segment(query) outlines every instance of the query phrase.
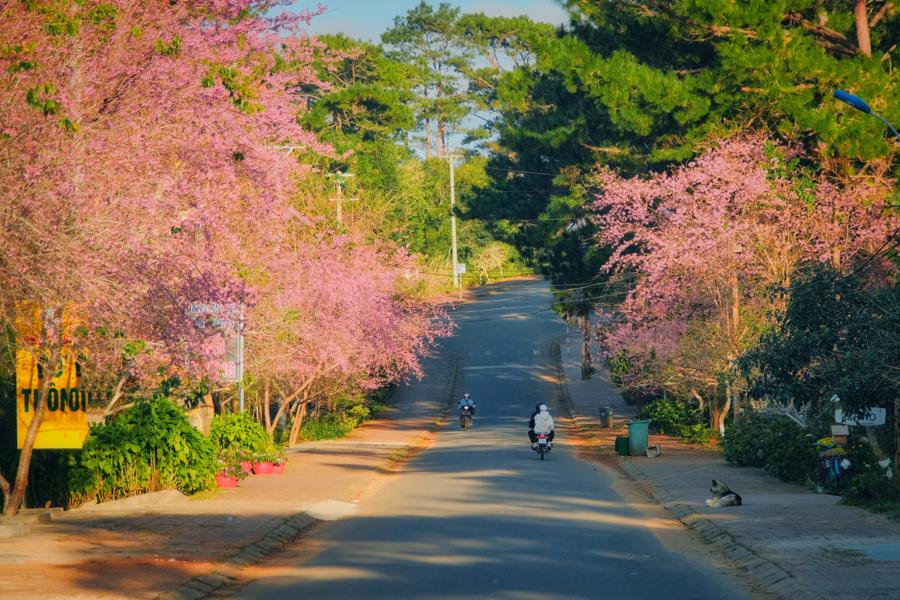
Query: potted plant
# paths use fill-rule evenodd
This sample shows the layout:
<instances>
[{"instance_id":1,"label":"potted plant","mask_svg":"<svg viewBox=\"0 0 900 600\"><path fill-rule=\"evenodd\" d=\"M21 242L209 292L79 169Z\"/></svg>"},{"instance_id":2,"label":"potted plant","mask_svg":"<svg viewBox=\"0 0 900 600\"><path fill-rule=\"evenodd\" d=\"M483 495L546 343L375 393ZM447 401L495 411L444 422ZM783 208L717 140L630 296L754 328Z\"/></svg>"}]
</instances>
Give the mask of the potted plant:
<instances>
[{"instance_id":1,"label":"potted plant","mask_svg":"<svg viewBox=\"0 0 900 600\"><path fill-rule=\"evenodd\" d=\"M253 467L255 460L253 456L248 452L244 450L237 450L237 454L239 458L240 465L246 475L253 474Z\"/></svg>"},{"instance_id":2,"label":"potted plant","mask_svg":"<svg viewBox=\"0 0 900 600\"><path fill-rule=\"evenodd\" d=\"M275 446L272 457L273 468L272 473L275 474L280 474L284 472L285 466L287 459L285 451L282 446Z\"/></svg>"},{"instance_id":3,"label":"potted plant","mask_svg":"<svg viewBox=\"0 0 900 600\"><path fill-rule=\"evenodd\" d=\"M224 488L230 488L237 487L239 481L245 478L248 475L242 466L242 457L237 451L227 450L220 451L218 457L219 469L215 477L217 487Z\"/></svg>"},{"instance_id":4,"label":"potted plant","mask_svg":"<svg viewBox=\"0 0 900 600\"><path fill-rule=\"evenodd\" d=\"M274 447L268 444L265 448L255 454L253 468L254 473L259 474L272 474L274 469L275 463L277 459L277 453Z\"/></svg>"},{"instance_id":5,"label":"potted plant","mask_svg":"<svg viewBox=\"0 0 900 600\"><path fill-rule=\"evenodd\" d=\"M264 428L247 412L240 412L214 416L210 428L210 438L218 449L225 450L232 450L242 455L242 467L247 474L252 473L255 460L255 453L265 448L269 440Z\"/></svg>"}]
</instances>

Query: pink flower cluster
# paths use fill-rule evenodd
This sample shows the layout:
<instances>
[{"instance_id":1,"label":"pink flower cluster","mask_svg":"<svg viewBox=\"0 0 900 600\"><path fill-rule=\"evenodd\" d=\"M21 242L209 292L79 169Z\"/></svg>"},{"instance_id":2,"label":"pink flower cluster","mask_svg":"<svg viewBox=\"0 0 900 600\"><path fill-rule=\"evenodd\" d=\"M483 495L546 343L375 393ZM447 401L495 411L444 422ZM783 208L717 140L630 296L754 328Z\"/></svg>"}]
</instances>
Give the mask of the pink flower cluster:
<instances>
[{"instance_id":1,"label":"pink flower cluster","mask_svg":"<svg viewBox=\"0 0 900 600\"><path fill-rule=\"evenodd\" d=\"M603 268L633 283L623 304L609 308L616 324L602 334L609 352L624 350L643 357L652 351L661 359L671 358L680 351L691 322L710 322L720 331L733 359L751 340L773 305L769 292L776 286L785 286L803 262L830 261L840 269L876 250L898 224L898 219L883 210L890 191L889 183L847 181L839 184L825 178L807 176L785 161L786 151L760 136L745 136L723 141L691 162L672 171L627 179L601 168L594 178L600 191L593 205L595 222L599 228L598 243L612 247L612 256Z\"/></svg>"}]
</instances>

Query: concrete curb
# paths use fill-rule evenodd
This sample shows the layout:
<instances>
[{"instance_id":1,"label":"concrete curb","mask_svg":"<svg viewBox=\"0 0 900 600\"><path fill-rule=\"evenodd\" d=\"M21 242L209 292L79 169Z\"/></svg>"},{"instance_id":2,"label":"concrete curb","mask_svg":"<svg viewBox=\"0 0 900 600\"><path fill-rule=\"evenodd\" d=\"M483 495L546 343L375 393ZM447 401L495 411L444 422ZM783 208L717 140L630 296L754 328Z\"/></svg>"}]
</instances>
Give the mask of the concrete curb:
<instances>
[{"instance_id":1,"label":"concrete curb","mask_svg":"<svg viewBox=\"0 0 900 600\"><path fill-rule=\"evenodd\" d=\"M180 589L158 595L156 600L198 600L221 588L236 582L238 572L242 567L256 563L261 559L300 537L306 531L318 521L304 512L286 518L278 525L257 541L241 549L235 554L223 561L208 574L196 577L183 584Z\"/></svg>"},{"instance_id":2,"label":"concrete curb","mask_svg":"<svg viewBox=\"0 0 900 600\"><path fill-rule=\"evenodd\" d=\"M180 586L177 590L166 592L156 596L156 600L200 600L221 589L237 582L239 571L244 567L254 564L299 538L319 521L305 512L301 512L285 518L257 541L242 548L234 554L221 562L208 574L195 577ZM454 353L451 357L450 377L443 391L446 402L443 410L437 419L426 428L426 433L417 437L404 447L398 449L383 461L376 469L380 473L387 474L395 472L420 449L424 447L424 443L446 422L456 391L460 369L460 356Z\"/></svg>"},{"instance_id":3,"label":"concrete curb","mask_svg":"<svg viewBox=\"0 0 900 600\"><path fill-rule=\"evenodd\" d=\"M792 574L775 563L760 556L753 548L738 541L723 527L699 513L690 506L678 500L666 487L655 482L631 460L619 456L618 469L638 484L676 519L695 532L700 540L719 549L739 572L764 591L784 600L817 600L818 596L801 587ZM551 355L554 361L560 400L579 434L590 440L596 439L595 431L596 423L590 423L591 419L578 414L569 394L567 381L562 362L559 341L555 339L551 344Z\"/></svg>"}]
</instances>

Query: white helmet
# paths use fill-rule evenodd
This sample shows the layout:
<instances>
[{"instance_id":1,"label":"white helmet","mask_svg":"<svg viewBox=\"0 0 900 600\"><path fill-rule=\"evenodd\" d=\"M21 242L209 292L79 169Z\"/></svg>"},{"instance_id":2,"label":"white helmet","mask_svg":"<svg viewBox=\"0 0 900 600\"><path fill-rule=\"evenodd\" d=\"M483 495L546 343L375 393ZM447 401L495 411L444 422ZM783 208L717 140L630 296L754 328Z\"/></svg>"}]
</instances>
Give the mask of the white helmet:
<instances>
[{"instance_id":1,"label":"white helmet","mask_svg":"<svg viewBox=\"0 0 900 600\"><path fill-rule=\"evenodd\" d=\"M542 412L549 411L549 409L547 405L546 404L542 404L539 406L539 410Z\"/></svg>"},{"instance_id":2,"label":"white helmet","mask_svg":"<svg viewBox=\"0 0 900 600\"><path fill-rule=\"evenodd\" d=\"M470 399L470 394L468 393L464 393L463 397L465 398L463 399Z\"/></svg>"}]
</instances>

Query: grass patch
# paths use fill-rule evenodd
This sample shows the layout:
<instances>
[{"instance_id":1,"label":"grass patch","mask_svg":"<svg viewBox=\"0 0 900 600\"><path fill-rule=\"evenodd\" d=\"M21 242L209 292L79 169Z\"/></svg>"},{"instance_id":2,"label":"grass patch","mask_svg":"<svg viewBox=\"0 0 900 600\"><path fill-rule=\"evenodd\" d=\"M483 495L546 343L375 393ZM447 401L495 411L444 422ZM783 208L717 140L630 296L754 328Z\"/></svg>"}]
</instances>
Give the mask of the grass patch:
<instances>
[{"instance_id":1,"label":"grass patch","mask_svg":"<svg viewBox=\"0 0 900 600\"><path fill-rule=\"evenodd\" d=\"M363 421L345 413L326 414L317 420L310 419L305 421L301 428L301 437L305 440L311 441L331 439L336 439L344 436L349 433Z\"/></svg>"},{"instance_id":2,"label":"grass patch","mask_svg":"<svg viewBox=\"0 0 900 600\"><path fill-rule=\"evenodd\" d=\"M894 500L881 500L877 501L852 499L852 497L844 496L841 503L848 505L859 507L874 513L883 514L892 520L900 522L900 501Z\"/></svg>"},{"instance_id":3,"label":"grass patch","mask_svg":"<svg viewBox=\"0 0 900 600\"><path fill-rule=\"evenodd\" d=\"M204 490L192 495L187 497L191 500L206 500L213 499L222 494L222 490L218 488L211 488L213 489Z\"/></svg>"},{"instance_id":4,"label":"grass patch","mask_svg":"<svg viewBox=\"0 0 900 600\"><path fill-rule=\"evenodd\" d=\"M391 407L384 402L377 401L367 405L356 405L347 410L326 414L318 419L309 419L304 422L301 428L301 438L308 441L337 439L346 435L363 423L374 418L381 413L386 411Z\"/></svg>"}]
</instances>

